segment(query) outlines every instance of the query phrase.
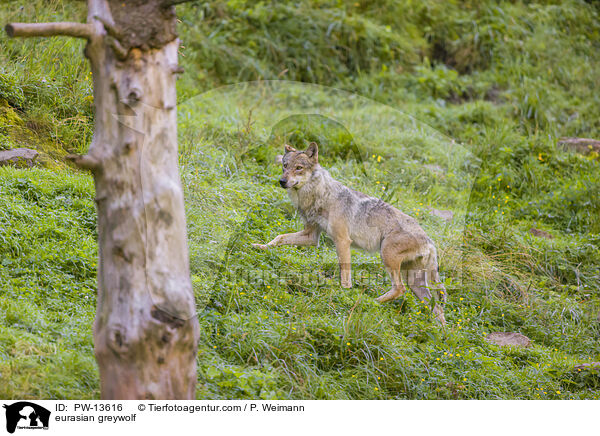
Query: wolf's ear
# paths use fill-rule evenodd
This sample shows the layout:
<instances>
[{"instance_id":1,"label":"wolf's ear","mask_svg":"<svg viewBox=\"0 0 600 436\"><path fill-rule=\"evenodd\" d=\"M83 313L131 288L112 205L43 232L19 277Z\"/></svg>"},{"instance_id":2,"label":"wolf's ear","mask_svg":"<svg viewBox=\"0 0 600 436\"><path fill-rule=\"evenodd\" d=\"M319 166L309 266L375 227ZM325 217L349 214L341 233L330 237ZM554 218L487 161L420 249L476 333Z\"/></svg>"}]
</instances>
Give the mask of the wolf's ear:
<instances>
[{"instance_id":1,"label":"wolf's ear","mask_svg":"<svg viewBox=\"0 0 600 436\"><path fill-rule=\"evenodd\" d=\"M318 146L316 142L311 142L305 152L306 155L316 161L318 160Z\"/></svg>"},{"instance_id":2,"label":"wolf's ear","mask_svg":"<svg viewBox=\"0 0 600 436\"><path fill-rule=\"evenodd\" d=\"M285 153L294 152L298 151L297 150L289 145L288 144L284 144L284 147Z\"/></svg>"}]
</instances>

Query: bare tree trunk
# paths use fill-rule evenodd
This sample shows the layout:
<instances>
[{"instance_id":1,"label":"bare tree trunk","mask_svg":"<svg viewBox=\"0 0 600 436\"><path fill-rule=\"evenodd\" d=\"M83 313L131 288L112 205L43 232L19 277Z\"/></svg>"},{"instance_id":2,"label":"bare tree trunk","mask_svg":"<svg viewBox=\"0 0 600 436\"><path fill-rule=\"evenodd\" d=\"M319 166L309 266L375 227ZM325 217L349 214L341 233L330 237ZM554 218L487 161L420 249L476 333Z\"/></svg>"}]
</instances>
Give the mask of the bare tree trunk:
<instances>
[{"instance_id":1,"label":"bare tree trunk","mask_svg":"<svg viewBox=\"0 0 600 436\"><path fill-rule=\"evenodd\" d=\"M193 399L195 394L197 342L199 333L190 278L183 197L177 163L176 109L175 74L179 71L177 64L178 41L175 35L174 0L88 0L88 23L14 24L6 25L10 36L66 35L88 38L85 56L90 60L94 80L95 133L87 155L70 157L75 164L92 172L95 181L98 218L99 251L97 312L94 328L95 352L99 367L102 399Z\"/></svg>"}]
</instances>

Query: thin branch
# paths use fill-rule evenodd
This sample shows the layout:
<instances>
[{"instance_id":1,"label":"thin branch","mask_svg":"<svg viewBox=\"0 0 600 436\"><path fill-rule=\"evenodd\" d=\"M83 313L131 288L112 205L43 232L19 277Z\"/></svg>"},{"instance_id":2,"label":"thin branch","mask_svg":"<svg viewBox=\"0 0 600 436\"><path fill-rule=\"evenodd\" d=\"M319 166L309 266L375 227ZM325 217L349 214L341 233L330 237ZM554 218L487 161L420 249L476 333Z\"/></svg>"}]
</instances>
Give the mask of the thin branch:
<instances>
[{"instance_id":1,"label":"thin branch","mask_svg":"<svg viewBox=\"0 0 600 436\"><path fill-rule=\"evenodd\" d=\"M108 35L114 38L119 41L121 41L123 37L121 33L116 27L113 23L110 22L106 19L100 16L97 15L93 17L95 18L95 19L101 22Z\"/></svg>"},{"instance_id":2,"label":"thin branch","mask_svg":"<svg viewBox=\"0 0 600 436\"><path fill-rule=\"evenodd\" d=\"M184 69L183 67L176 64L170 67L172 74L182 74L184 73Z\"/></svg>"},{"instance_id":3,"label":"thin branch","mask_svg":"<svg viewBox=\"0 0 600 436\"><path fill-rule=\"evenodd\" d=\"M89 24L70 22L57 22L55 23L10 23L5 26L5 29L9 37L30 37L53 36L68 36L89 39L93 36L93 27Z\"/></svg>"},{"instance_id":4,"label":"thin branch","mask_svg":"<svg viewBox=\"0 0 600 436\"><path fill-rule=\"evenodd\" d=\"M88 154L86 155L82 155L70 154L66 156L66 159L72 162L81 169L88 170L92 171L92 172L97 170L101 167L101 163L94 157Z\"/></svg>"},{"instance_id":5,"label":"thin branch","mask_svg":"<svg viewBox=\"0 0 600 436\"><path fill-rule=\"evenodd\" d=\"M118 59L122 61L126 59L128 54L128 50L122 46L118 40L115 38L110 36L106 39L108 44L112 49L115 55Z\"/></svg>"},{"instance_id":6,"label":"thin branch","mask_svg":"<svg viewBox=\"0 0 600 436\"><path fill-rule=\"evenodd\" d=\"M166 7L183 3L192 1L194 0L163 0L162 5L164 7Z\"/></svg>"}]
</instances>

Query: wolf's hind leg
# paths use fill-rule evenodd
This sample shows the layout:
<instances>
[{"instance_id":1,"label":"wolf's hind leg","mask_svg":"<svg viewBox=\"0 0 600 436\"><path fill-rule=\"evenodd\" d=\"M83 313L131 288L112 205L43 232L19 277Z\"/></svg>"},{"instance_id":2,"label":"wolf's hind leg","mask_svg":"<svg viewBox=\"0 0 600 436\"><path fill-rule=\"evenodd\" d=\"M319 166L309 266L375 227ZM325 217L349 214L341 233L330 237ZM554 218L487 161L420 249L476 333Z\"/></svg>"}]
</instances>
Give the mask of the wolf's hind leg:
<instances>
[{"instance_id":1,"label":"wolf's hind leg","mask_svg":"<svg viewBox=\"0 0 600 436\"><path fill-rule=\"evenodd\" d=\"M427 280L427 274L431 272L422 267L408 271L409 285L414 293L421 302L428 304L431 302L432 298L431 292L430 292ZM439 304L435 303L433 310L433 312L436 318L442 325L446 324L443 308Z\"/></svg>"},{"instance_id":2,"label":"wolf's hind leg","mask_svg":"<svg viewBox=\"0 0 600 436\"><path fill-rule=\"evenodd\" d=\"M429 270L430 277L432 284L432 288L436 290L438 295L438 299L444 303L448 302L447 301L447 292L445 287L443 283L441 282L439 274L436 267L435 269Z\"/></svg>"},{"instance_id":3,"label":"wolf's hind leg","mask_svg":"<svg viewBox=\"0 0 600 436\"><path fill-rule=\"evenodd\" d=\"M392 283L392 288L387 292L375 299L381 303L399 298L401 296L407 291L402 280L401 266L405 256L402 251L399 250L399 241L393 241L385 240L382 242L381 253L381 257L384 264L385 268L389 275Z\"/></svg>"},{"instance_id":4,"label":"wolf's hind leg","mask_svg":"<svg viewBox=\"0 0 600 436\"><path fill-rule=\"evenodd\" d=\"M402 281L401 272L398 270L391 270L387 268L386 269L392 281L392 288L388 291L375 299L381 303L399 298L401 296L407 291Z\"/></svg>"},{"instance_id":5,"label":"wolf's hind leg","mask_svg":"<svg viewBox=\"0 0 600 436\"><path fill-rule=\"evenodd\" d=\"M427 275L425 280L429 282L430 286L429 288L437 292L438 300L444 303L447 301L447 293L444 285L440 279L437 257L437 250L432 246L429 255L421 258L415 262L419 264L418 269L423 269L427 271Z\"/></svg>"},{"instance_id":6,"label":"wolf's hind leg","mask_svg":"<svg viewBox=\"0 0 600 436\"><path fill-rule=\"evenodd\" d=\"M269 248L284 245L309 246L317 246L320 232L315 228L310 228L308 227L299 232L279 235L267 244L252 244L252 247L265 250Z\"/></svg>"}]
</instances>

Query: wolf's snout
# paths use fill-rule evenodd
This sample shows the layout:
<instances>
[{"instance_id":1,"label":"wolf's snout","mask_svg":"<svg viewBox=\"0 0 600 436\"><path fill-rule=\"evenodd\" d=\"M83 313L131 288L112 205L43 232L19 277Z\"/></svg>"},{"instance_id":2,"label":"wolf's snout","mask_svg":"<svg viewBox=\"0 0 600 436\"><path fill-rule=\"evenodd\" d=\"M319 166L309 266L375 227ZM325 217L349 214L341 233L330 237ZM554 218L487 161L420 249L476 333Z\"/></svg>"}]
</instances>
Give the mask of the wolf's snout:
<instances>
[{"instance_id":1,"label":"wolf's snout","mask_svg":"<svg viewBox=\"0 0 600 436\"><path fill-rule=\"evenodd\" d=\"M287 180L282 178L282 179L279 180L279 182L282 188L286 188Z\"/></svg>"}]
</instances>

